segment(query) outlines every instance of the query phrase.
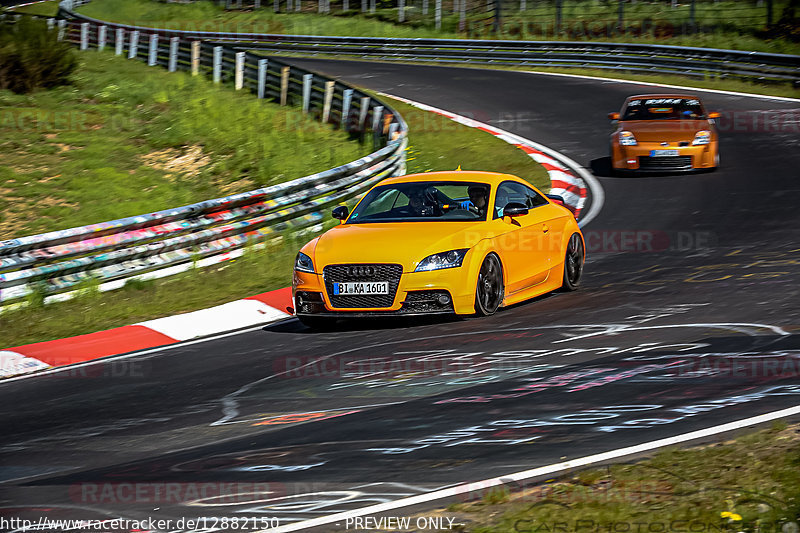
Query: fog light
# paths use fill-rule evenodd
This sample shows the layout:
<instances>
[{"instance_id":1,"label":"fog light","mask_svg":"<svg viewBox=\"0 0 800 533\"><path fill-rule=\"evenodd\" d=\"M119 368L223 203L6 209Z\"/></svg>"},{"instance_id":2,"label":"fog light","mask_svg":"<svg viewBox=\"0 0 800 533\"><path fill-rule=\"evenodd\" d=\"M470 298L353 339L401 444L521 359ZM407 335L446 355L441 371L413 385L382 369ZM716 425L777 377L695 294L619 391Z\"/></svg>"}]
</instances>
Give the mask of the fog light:
<instances>
[{"instance_id":1,"label":"fog light","mask_svg":"<svg viewBox=\"0 0 800 533\"><path fill-rule=\"evenodd\" d=\"M443 306L444 306L449 304L451 300L450 296L446 294L443 294L438 297L438 303Z\"/></svg>"}]
</instances>

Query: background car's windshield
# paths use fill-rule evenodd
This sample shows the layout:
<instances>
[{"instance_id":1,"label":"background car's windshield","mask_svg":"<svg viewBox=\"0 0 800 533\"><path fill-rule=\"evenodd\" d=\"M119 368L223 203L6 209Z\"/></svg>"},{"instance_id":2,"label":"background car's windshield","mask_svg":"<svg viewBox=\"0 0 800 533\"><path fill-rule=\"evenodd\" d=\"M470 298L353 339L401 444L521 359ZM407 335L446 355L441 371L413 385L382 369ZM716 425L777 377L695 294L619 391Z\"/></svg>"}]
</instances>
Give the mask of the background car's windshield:
<instances>
[{"instance_id":1,"label":"background car's windshield","mask_svg":"<svg viewBox=\"0 0 800 533\"><path fill-rule=\"evenodd\" d=\"M485 220L490 186L482 183L468 182L409 182L381 186L374 189L359 203L346 223L396 222L413 221L448 221Z\"/></svg>"},{"instance_id":2,"label":"background car's windshield","mask_svg":"<svg viewBox=\"0 0 800 533\"><path fill-rule=\"evenodd\" d=\"M673 98L649 98L645 99L636 99L629 101L625 109L622 120L661 120L702 119L706 118L704 110L699 100L695 99Z\"/></svg>"}]
</instances>

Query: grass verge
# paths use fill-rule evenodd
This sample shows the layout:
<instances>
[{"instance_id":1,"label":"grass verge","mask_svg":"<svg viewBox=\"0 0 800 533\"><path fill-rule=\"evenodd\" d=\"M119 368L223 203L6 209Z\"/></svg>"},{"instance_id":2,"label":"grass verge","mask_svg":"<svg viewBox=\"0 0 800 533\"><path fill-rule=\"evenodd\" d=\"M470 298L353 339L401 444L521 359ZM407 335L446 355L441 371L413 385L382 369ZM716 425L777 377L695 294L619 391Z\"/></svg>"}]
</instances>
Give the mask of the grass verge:
<instances>
[{"instance_id":1,"label":"grass verge","mask_svg":"<svg viewBox=\"0 0 800 533\"><path fill-rule=\"evenodd\" d=\"M630 464L620 464L584 471L511 492L500 489L490 490L476 501L452 505L434 513L449 516L465 526L460 530L472 533L536 533L657 532L752 532L767 533L796 532L800 514L800 425L777 422L770 428L721 443L687 449L669 448L657 453L650 459Z\"/></svg>"},{"instance_id":2,"label":"grass verge","mask_svg":"<svg viewBox=\"0 0 800 533\"><path fill-rule=\"evenodd\" d=\"M131 216L249 190L303 176L355 160L371 151L371 147L350 140L348 134L314 121L299 110L258 101L251 94L216 85L201 76L171 72L105 53L91 52L79 53L80 63L70 85L24 95L0 90L0 240Z\"/></svg>"},{"instance_id":3,"label":"grass verge","mask_svg":"<svg viewBox=\"0 0 800 533\"><path fill-rule=\"evenodd\" d=\"M130 283L125 288L102 294L90 286L74 300L43 305L40 297L31 297L29 306L0 314L0 347L8 347L83 334L170 315L200 309L290 285L293 260L302 243L288 236L263 251L249 250L242 259L203 269L194 270L165 279ZM484 132L458 124L438 115L421 111L400 102L392 101L407 121L411 132L408 154L408 173L453 169L460 165L465 169L502 171L518 175L547 191L549 181L543 168L518 149Z\"/></svg>"}]
</instances>

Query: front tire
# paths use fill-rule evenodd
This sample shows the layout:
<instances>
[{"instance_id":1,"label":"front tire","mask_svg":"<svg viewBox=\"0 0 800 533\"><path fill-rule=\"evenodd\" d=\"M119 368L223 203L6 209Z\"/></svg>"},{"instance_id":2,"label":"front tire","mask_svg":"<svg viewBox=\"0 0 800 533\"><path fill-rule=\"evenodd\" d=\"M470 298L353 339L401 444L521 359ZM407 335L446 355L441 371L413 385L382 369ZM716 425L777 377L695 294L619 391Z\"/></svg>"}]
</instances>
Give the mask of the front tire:
<instances>
[{"instance_id":1,"label":"front tire","mask_svg":"<svg viewBox=\"0 0 800 533\"><path fill-rule=\"evenodd\" d=\"M578 288L582 275L585 256L583 240L578 233L573 233L568 242L565 256L562 289L566 291L573 291Z\"/></svg>"},{"instance_id":2,"label":"front tire","mask_svg":"<svg viewBox=\"0 0 800 533\"><path fill-rule=\"evenodd\" d=\"M496 312L503 300L504 294L504 289L502 267L499 258L494 253L490 253L484 260L479 271L476 289L475 304L475 311L480 316L488 316L492 315Z\"/></svg>"}]
</instances>

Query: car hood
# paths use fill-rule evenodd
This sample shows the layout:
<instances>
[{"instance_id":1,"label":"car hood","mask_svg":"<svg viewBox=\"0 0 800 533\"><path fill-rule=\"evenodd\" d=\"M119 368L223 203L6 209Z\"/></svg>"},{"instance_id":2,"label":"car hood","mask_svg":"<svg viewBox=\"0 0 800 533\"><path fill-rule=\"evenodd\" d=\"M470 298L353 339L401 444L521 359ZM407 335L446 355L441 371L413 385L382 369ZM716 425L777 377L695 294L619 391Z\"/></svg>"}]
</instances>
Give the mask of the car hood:
<instances>
[{"instance_id":1,"label":"car hood","mask_svg":"<svg viewBox=\"0 0 800 533\"><path fill-rule=\"evenodd\" d=\"M470 248L485 236L482 227L487 222L477 221L462 222L450 221L434 222L375 223L363 224L344 224L335 227L318 238L313 253L314 268L320 273L325 265L347 263L395 263L403 265L403 272L410 272L414 270L418 262L429 255L455 249Z\"/></svg>"},{"instance_id":2,"label":"car hood","mask_svg":"<svg viewBox=\"0 0 800 533\"><path fill-rule=\"evenodd\" d=\"M638 142L660 142L664 141L669 142L692 141L697 131L711 129L708 120L655 120L653 121L623 121L619 123L620 130L631 131Z\"/></svg>"}]
</instances>

